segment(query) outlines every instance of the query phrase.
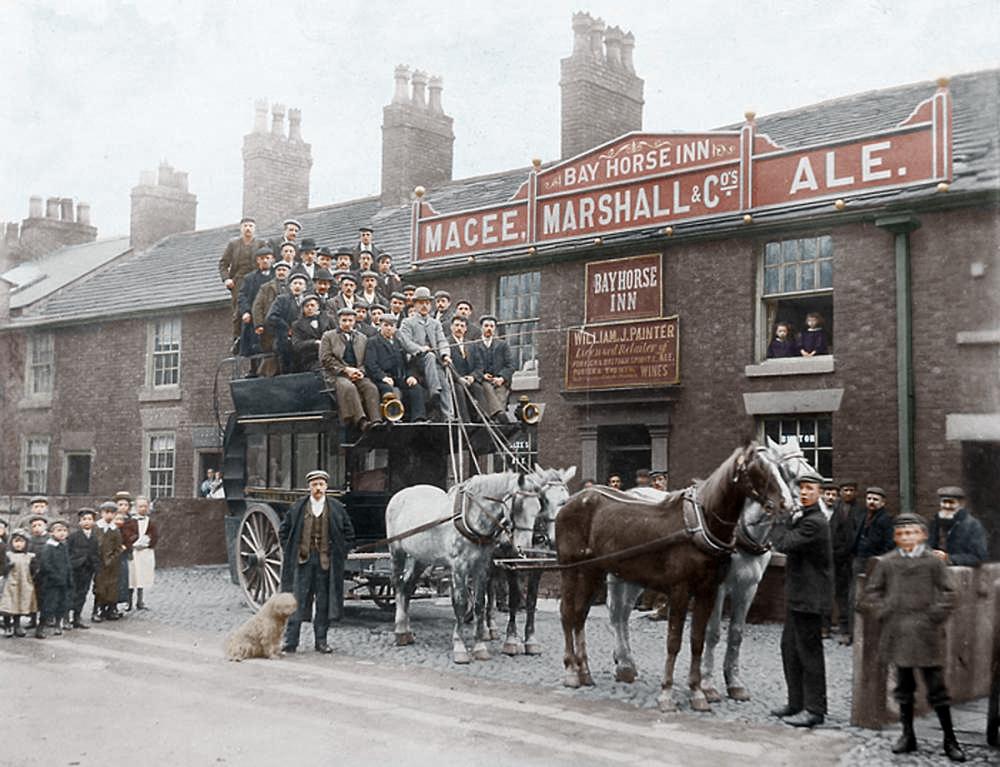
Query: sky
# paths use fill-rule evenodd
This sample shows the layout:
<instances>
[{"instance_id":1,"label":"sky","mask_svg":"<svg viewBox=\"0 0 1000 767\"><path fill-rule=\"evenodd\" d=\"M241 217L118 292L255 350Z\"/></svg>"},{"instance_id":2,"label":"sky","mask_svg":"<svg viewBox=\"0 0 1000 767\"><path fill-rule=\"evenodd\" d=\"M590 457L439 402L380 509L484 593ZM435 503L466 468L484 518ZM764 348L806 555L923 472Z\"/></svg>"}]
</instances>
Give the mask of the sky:
<instances>
[{"instance_id":1,"label":"sky","mask_svg":"<svg viewBox=\"0 0 1000 767\"><path fill-rule=\"evenodd\" d=\"M392 98L394 65L405 64L444 78L443 106L454 119L454 178L480 175L528 165L532 157L559 158L559 61L572 51L572 12L585 10L636 35L635 69L645 81L644 130L703 130L740 121L748 108L764 115L854 93L1000 66L1000 0L759 0L755 2L587 0L411 3L400 0L286 0L280 3L251 0L0 0L0 27L7 33L0 49L0 137L0 222L26 218L29 196L68 197L91 204L91 218L101 238L129 233L130 192L143 170L154 170L163 160L190 174L190 190L198 195L198 229L237 222L242 208L242 137L251 130L256 99L302 109L302 137L312 145L311 206L379 193L382 107Z\"/></svg>"}]
</instances>

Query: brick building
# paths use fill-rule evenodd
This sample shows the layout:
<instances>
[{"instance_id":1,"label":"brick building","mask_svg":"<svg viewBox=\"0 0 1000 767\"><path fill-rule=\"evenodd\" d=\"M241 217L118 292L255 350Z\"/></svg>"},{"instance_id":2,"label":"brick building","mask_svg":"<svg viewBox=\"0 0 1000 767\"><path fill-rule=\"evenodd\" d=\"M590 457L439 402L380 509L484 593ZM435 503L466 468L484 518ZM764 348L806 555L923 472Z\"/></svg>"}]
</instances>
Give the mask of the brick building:
<instances>
[{"instance_id":1,"label":"brick building","mask_svg":"<svg viewBox=\"0 0 1000 767\"><path fill-rule=\"evenodd\" d=\"M565 211L546 219L526 213L546 195L539 182L574 165L634 142L664 141L669 134L642 133L643 82L633 70L631 34L577 14L573 51L562 63L562 160L470 179L452 180L453 126L441 103L441 80L397 67L393 95L383 114L382 186L378 196L309 208L310 156L297 111L285 136L284 107L274 106L268 132L266 105L258 105L253 131L244 139L244 211L271 223L293 213L307 236L327 245L352 245L358 225L368 224L410 282L445 288L498 315L521 365L514 388L545 406L536 444L519 446L545 465L580 465L580 475L602 480L613 469L630 477L642 466L667 469L672 488L710 471L747 435L798 436L823 474L887 487L890 507L934 511L936 486L960 482L970 491L969 505L989 524L998 551L1000 476L1000 275L998 232L1000 71L958 75L945 87L922 83L851 96L694 135L724 150L750 135L759 158L791 156L801 147L848 148L857 136L922 136L917 105L948 106L947 140L924 125L935 150L948 146L928 182L853 188L842 168L820 154L798 182L806 199L771 205L716 194L725 213L679 215L680 204L662 221L594 232L562 232ZM239 226L194 231L194 203L175 176L162 176L168 195L150 195L143 214L156 215L155 200L164 200L170 233L145 225L161 239L124 246L104 264L16 307L19 288L10 293L9 316L0 320L0 358L6 360L0 415L8 427L0 437L0 491L19 510L26 494L43 490L69 504L126 486L159 495L193 495L205 468L219 459L219 418L229 409L220 362L228 349L228 298L218 279L215 262ZM586 315L587 272L627 264L651 256L658 269L652 318L676 318L675 378L649 374L636 384L579 386L568 378L568 350L575 330L597 336ZM445 229L434 254L413 238L416 216L425 223L520 202L537 237L506 240L506 218L460 232L483 235L471 250L464 241L449 251ZM808 359L764 360L775 320L801 322L808 311L823 313L833 353ZM280 178L288 192L274 200L261 191L261 179ZM874 150L866 150L865 178L886 172ZM809 195L809 186L825 182L839 195ZM596 179L593 188L624 189L624 182ZM419 185L427 191L416 203L409 192ZM515 210L509 231L523 223Z\"/></svg>"}]
</instances>

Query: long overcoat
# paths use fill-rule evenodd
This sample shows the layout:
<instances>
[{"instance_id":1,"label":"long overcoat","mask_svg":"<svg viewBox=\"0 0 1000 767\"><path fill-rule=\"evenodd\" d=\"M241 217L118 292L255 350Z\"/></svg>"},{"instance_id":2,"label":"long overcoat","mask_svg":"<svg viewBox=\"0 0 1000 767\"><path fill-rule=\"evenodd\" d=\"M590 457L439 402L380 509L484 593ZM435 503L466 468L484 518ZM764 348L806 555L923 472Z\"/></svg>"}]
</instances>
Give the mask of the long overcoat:
<instances>
[{"instance_id":1,"label":"long overcoat","mask_svg":"<svg viewBox=\"0 0 1000 767\"><path fill-rule=\"evenodd\" d=\"M37 612L38 608L34 584L31 573L33 555L27 551L21 552L11 550L6 553L5 569L6 574L2 581L3 587L0 596L0 613L12 615L27 615Z\"/></svg>"},{"instance_id":2,"label":"long overcoat","mask_svg":"<svg viewBox=\"0 0 1000 767\"><path fill-rule=\"evenodd\" d=\"M119 570L121 566L122 540L121 532L116 528L106 529L94 528L99 531L99 547L101 566L95 578L94 585L95 602L99 604L113 604L118 601L119 589Z\"/></svg>"},{"instance_id":3,"label":"long overcoat","mask_svg":"<svg viewBox=\"0 0 1000 767\"><path fill-rule=\"evenodd\" d=\"M354 547L355 535L353 526L344 506L338 501L328 496L326 500L329 511L329 553L330 557L328 615L330 621L338 621L342 618L344 594L344 570L347 554ZM285 515L279 528L279 539L283 552L283 562L281 576L281 591L296 594L300 569L298 561L304 514L310 512L308 495L295 503ZM310 605L300 605L300 614L310 615L312 610Z\"/></svg>"},{"instance_id":4,"label":"long overcoat","mask_svg":"<svg viewBox=\"0 0 1000 767\"><path fill-rule=\"evenodd\" d=\"M867 579L862 609L870 612L883 621L880 643L880 655L885 662L904 667L923 667L944 666L946 661L946 620L955 603L955 593L945 564L926 548L919 556L905 558L898 549L876 559L875 569Z\"/></svg>"},{"instance_id":5,"label":"long overcoat","mask_svg":"<svg viewBox=\"0 0 1000 767\"><path fill-rule=\"evenodd\" d=\"M833 557L829 525L818 504L804 508L801 516L793 521L779 521L773 528L772 541L776 550L786 555L785 581L786 604L790 610L809 613L824 613L829 610L833 595Z\"/></svg>"}]
</instances>

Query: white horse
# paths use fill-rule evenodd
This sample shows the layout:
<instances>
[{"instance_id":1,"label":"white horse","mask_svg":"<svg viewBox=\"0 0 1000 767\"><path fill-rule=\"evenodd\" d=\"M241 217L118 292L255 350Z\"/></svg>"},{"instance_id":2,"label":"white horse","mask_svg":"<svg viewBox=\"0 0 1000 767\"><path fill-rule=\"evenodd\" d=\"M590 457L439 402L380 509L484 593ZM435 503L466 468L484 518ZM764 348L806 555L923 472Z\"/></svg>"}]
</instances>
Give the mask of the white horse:
<instances>
[{"instance_id":1,"label":"white horse","mask_svg":"<svg viewBox=\"0 0 1000 767\"><path fill-rule=\"evenodd\" d=\"M530 547L536 519L541 506L537 487L528 475L506 472L474 476L446 492L434 486L419 485L404 489L392 496L386 509L386 533L389 538L423 527L420 531L389 544L396 595L395 635L397 645L413 644L414 639L409 620L409 602L418 579L427 567L438 564L449 567L451 572L451 596L455 617L453 636L453 660L457 663L470 663L470 657L463 633L470 596L475 610L476 630L472 658L485 661L490 658L485 620L484 594L494 550L504 536L511 537L516 548L523 549ZM524 496L522 503L513 503L520 496Z\"/></svg>"}]
</instances>

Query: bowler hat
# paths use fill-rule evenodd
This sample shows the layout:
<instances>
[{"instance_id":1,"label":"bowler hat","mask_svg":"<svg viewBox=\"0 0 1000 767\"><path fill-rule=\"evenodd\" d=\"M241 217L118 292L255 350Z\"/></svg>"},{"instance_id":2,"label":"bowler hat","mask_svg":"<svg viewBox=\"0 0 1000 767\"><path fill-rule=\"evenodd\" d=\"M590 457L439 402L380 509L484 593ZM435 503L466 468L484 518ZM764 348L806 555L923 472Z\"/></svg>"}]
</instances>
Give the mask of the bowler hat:
<instances>
[{"instance_id":1,"label":"bowler hat","mask_svg":"<svg viewBox=\"0 0 1000 767\"><path fill-rule=\"evenodd\" d=\"M307 483L317 479L321 479L328 482L329 480L329 474L325 471L319 469L315 469L307 473L305 478Z\"/></svg>"},{"instance_id":2,"label":"bowler hat","mask_svg":"<svg viewBox=\"0 0 1000 767\"><path fill-rule=\"evenodd\" d=\"M115 501L119 501L124 500L130 502L133 500L131 494L127 491L117 491L114 497Z\"/></svg>"},{"instance_id":3,"label":"bowler hat","mask_svg":"<svg viewBox=\"0 0 1000 767\"><path fill-rule=\"evenodd\" d=\"M964 499L965 493L961 487L957 486L945 486L938 488L937 493L939 498Z\"/></svg>"},{"instance_id":4,"label":"bowler hat","mask_svg":"<svg viewBox=\"0 0 1000 767\"><path fill-rule=\"evenodd\" d=\"M328 270L321 267L315 270L313 276L314 281L324 280L330 282L334 280L333 274Z\"/></svg>"},{"instance_id":5,"label":"bowler hat","mask_svg":"<svg viewBox=\"0 0 1000 767\"><path fill-rule=\"evenodd\" d=\"M328 256L332 258L333 255L327 246L323 246L318 249L317 253L317 257L322 256Z\"/></svg>"},{"instance_id":6,"label":"bowler hat","mask_svg":"<svg viewBox=\"0 0 1000 767\"><path fill-rule=\"evenodd\" d=\"M422 286L416 288L412 297L413 301L420 301L425 300L430 301L432 298L429 288Z\"/></svg>"},{"instance_id":7,"label":"bowler hat","mask_svg":"<svg viewBox=\"0 0 1000 767\"><path fill-rule=\"evenodd\" d=\"M317 250L317 246L315 240L308 238L303 238L300 243L300 250L305 251L313 251Z\"/></svg>"},{"instance_id":8,"label":"bowler hat","mask_svg":"<svg viewBox=\"0 0 1000 767\"><path fill-rule=\"evenodd\" d=\"M345 256L349 256L353 257L353 250L349 248L340 247L334 253L335 257Z\"/></svg>"},{"instance_id":9,"label":"bowler hat","mask_svg":"<svg viewBox=\"0 0 1000 767\"><path fill-rule=\"evenodd\" d=\"M266 244L256 249L255 253L255 257L266 257L273 256L273 250L270 245L266 245Z\"/></svg>"}]
</instances>

